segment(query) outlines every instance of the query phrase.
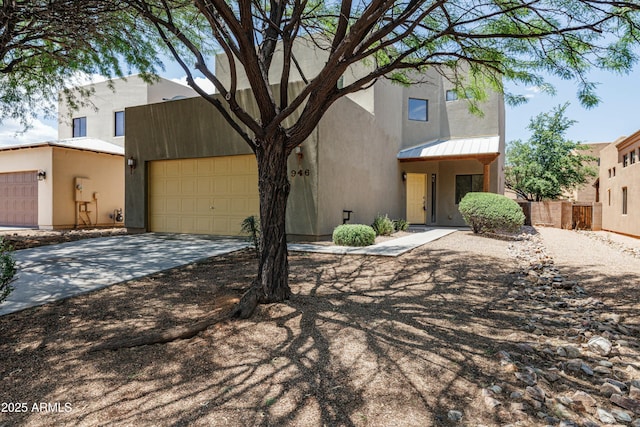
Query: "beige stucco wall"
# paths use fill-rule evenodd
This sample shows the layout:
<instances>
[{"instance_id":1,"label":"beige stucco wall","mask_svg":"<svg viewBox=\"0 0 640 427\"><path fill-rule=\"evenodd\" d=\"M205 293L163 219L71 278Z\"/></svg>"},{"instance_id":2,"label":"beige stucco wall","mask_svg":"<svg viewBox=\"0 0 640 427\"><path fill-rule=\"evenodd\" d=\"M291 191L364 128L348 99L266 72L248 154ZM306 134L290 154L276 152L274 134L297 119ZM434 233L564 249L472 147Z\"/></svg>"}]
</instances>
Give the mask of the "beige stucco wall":
<instances>
[{"instance_id":1,"label":"beige stucco wall","mask_svg":"<svg viewBox=\"0 0 640 427\"><path fill-rule=\"evenodd\" d=\"M640 131L621 142L615 142L600 150L600 166L599 170L600 194L600 200L602 204L602 229L635 236L640 236ZM622 156L635 150L636 163L623 167ZM622 197L622 190L625 186L627 190L627 214L623 216ZM611 169L612 177L608 176ZM612 172L615 167L615 174Z\"/></svg>"},{"instance_id":2,"label":"beige stucco wall","mask_svg":"<svg viewBox=\"0 0 640 427\"><path fill-rule=\"evenodd\" d=\"M350 223L371 224L377 214L387 214L394 219L404 217L404 190L401 179L400 167L396 159L399 141L386 134L378 125L375 117L350 99L342 99L334 104L325 115L319 126L318 189L318 199L319 233L323 235L331 234L334 228L342 223L342 210L353 210Z\"/></svg>"},{"instance_id":3,"label":"beige stucco wall","mask_svg":"<svg viewBox=\"0 0 640 427\"><path fill-rule=\"evenodd\" d=\"M92 92L89 105L80 106L78 110L70 110L69 106L62 99L59 104L58 139L72 138L72 118L81 117L87 117L87 136L110 142L124 147L125 136L114 137L115 127L114 112L122 111L127 107L160 102L178 96L193 97L198 95L190 88L163 78L151 85L145 82L136 74L122 79L116 79L111 82L102 82L85 86Z\"/></svg>"},{"instance_id":4,"label":"beige stucco wall","mask_svg":"<svg viewBox=\"0 0 640 427\"><path fill-rule=\"evenodd\" d=\"M51 180L53 189L54 197L52 205L53 217L53 227L58 228L73 228L76 224L75 177L90 179L85 185L84 191L88 192L93 200L89 205L91 222L94 225L104 226L109 225L123 225L115 223L109 216L115 209L124 208L124 185L125 163L124 156L55 147L53 147L53 167L54 173ZM79 220L78 225L83 226L83 222ZM97 195L97 200L93 195Z\"/></svg>"},{"instance_id":5,"label":"beige stucco wall","mask_svg":"<svg viewBox=\"0 0 640 427\"><path fill-rule=\"evenodd\" d=\"M133 174L126 174L126 208L125 223L128 228L146 230L148 226L147 189L147 178L146 169L149 162L156 160L238 155L239 154L252 154L250 147L231 127L213 106L200 97L139 107L127 108L126 113L129 119L126 125L127 141L125 158L134 157L139 165ZM287 232L291 234L317 234L317 197L316 193L317 181L317 135L315 131L302 145L302 155L301 159L294 151L289 158L288 171L291 187L291 193L287 208ZM250 90L238 91L237 101L253 114L258 114L253 96ZM291 177L291 172L302 170L302 176Z\"/></svg>"},{"instance_id":6,"label":"beige stucco wall","mask_svg":"<svg viewBox=\"0 0 640 427\"><path fill-rule=\"evenodd\" d=\"M52 159L52 149L48 146L43 146L39 147L26 148L11 150L4 150L0 151L0 173L31 171L35 173L39 170L45 171L47 175L47 179L38 182L38 222L39 228L48 229L52 228L53 220L52 206L53 196L53 186L51 177L53 176Z\"/></svg>"}]
</instances>

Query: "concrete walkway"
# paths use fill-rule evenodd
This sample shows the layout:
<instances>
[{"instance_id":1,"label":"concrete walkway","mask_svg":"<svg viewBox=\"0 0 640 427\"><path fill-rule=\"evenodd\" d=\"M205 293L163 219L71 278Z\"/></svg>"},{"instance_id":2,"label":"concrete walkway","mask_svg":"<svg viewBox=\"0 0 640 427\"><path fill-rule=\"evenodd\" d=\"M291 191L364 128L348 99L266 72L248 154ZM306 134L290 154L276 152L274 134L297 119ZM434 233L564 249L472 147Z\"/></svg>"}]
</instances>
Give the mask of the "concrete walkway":
<instances>
[{"instance_id":1,"label":"concrete walkway","mask_svg":"<svg viewBox=\"0 0 640 427\"><path fill-rule=\"evenodd\" d=\"M312 244L289 244L287 248L291 251L312 252L343 255L347 254L356 255L372 255L396 257L406 252L457 231L457 228L435 228L422 232L415 233L399 238L390 240L374 245L363 247L327 246Z\"/></svg>"},{"instance_id":2,"label":"concrete walkway","mask_svg":"<svg viewBox=\"0 0 640 427\"><path fill-rule=\"evenodd\" d=\"M153 273L173 268L213 256L229 253L247 247L247 243L244 239L218 238L207 236L183 235L145 234L89 239L16 251L15 256L18 266L17 280L13 284L14 290L4 302L0 304L0 315L6 314L102 288L117 283L146 276Z\"/></svg>"}]
</instances>

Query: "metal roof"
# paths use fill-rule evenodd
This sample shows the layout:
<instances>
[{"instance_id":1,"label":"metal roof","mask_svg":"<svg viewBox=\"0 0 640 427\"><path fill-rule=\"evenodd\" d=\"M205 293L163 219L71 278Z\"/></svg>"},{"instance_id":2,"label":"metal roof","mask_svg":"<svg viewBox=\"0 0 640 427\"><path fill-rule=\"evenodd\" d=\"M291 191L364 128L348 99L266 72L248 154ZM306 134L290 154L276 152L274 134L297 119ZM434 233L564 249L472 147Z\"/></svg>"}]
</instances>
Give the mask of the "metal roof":
<instances>
[{"instance_id":1,"label":"metal roof","mask_svg":"<svg viewBox=\"0 0 640 427\"><path fill-rule=\"evenodd\" d=\"M120 155L124 155L124 147L102 140L94 138L82 137L74 138L50 141L2 146L0 146L0 151L33 148L47 146L54 146L81 150Z\"/></svg>"},{"instance_id":2,"label":"metal roof","mask_svg":"<svg viewBox=\"0 0 640 427\"><path fill-rule=\"evenodd\" d=\"M498 154L500 151L499 146L500 136L488 136L486 137L462 138L457 138L446 140L439 139L434 141L426 142L410 148L404 149L399 152L397 157L399 160L416 159L422 159L450 157L467 157L471 158L479 155Z\"/></svg>"}]
</instances>

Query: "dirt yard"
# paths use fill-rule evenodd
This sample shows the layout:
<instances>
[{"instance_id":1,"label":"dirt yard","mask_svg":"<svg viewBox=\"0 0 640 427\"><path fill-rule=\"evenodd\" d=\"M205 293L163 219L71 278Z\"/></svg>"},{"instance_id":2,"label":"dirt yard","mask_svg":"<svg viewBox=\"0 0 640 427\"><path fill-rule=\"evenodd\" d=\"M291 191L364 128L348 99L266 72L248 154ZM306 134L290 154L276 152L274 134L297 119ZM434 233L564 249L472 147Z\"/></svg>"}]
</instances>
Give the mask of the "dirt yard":
<instances>
[{"instance_id":1,"label":"dirt yard","mask_svg":"<svg viewBox=\"0 0 640 427\"><path fill-rule=\"evenodd\" d=\"M615 417L616 411L628 413L630 421L613 420L627 426L639 415L612 403L601 387L607 378L616 379L628 389L621 393L630 401L640 363L638 342L640 298L640 259L615 250L630 269L624 276L602 273L597 279L574 284L565 263L558 273L537 236L516 242L475 236L468 232L457 232L396 258L290 253L292 300L259 308L252 320L220 322L192 339L141 347L94 351L97 345L184 327L228 311L252 279L256 266L252 252L243 251L104 289L82 296L0 317L0 426L102 425L241 426L421 426L576 425L585 426L603 424L600 409ZM605 356L593 353L586 342L595 335L607 336L614 348ZM595 401L591 407L575 396L580 391ZM584 235L578 237L598 247L605 245ZM623 312L611 322L609 318L619 304ZM576 360L595 369L590 373L581 366ZM561 275L566 286L556 286Z\"/></svg>"}]
</instances>

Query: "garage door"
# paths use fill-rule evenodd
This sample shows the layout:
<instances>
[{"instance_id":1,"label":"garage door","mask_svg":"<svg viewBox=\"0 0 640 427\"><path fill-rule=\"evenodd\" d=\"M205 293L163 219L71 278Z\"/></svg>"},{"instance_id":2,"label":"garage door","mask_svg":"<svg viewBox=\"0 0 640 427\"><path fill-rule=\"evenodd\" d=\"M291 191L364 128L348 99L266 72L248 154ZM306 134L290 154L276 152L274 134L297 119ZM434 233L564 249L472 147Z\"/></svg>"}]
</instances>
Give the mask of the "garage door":
<instances>
[{"instance_id":1,"label":"garage door","mask_svg":"<svg viewBox=\"0 0 640 427\"><path fill-rule=\"evenodd\" d=\"M151 162L149 166L149 231L162 232L225 235L240 235L240 224L247 216L259 214L257 166L254 155L243 155L208 158L159 161Z\"/></svg>"},{"instance_id":2,"label":"garage door","mask_svg":"<svg viewBox=\"0 0 640 427\"><path fill-rule=\"evenodd\" d=\"M30 172L0 173L0 225L5 226L19 226L36 227L38 224L38 184L36 171L28 171Z\"/></svg>"}]
</instances>

